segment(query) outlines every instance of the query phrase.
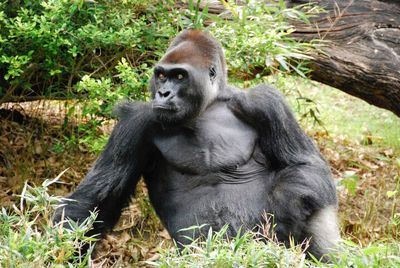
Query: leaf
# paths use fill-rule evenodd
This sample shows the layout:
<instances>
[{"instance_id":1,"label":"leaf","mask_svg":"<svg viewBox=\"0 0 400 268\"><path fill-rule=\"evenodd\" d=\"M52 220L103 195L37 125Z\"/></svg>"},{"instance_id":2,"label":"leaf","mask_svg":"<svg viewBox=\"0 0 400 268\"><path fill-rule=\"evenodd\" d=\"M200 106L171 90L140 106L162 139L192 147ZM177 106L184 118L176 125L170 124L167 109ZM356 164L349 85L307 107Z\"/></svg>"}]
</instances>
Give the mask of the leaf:
<instances>
[{"instance_id":1,"label":"leaf","mask_svg":"<svg viewBox=\"0 0 400 268\"><path fill-rule=\"evenodd\" d=\"M375 255L379 253L387 251L387 248L383 246L371 246L369 247L365 248L361 251L365 254L363 255Z\"/></svg>"},{"instance_id":2,"label":"leaf","mask_svg":"<svg viewBox=\"0 0 400 268\"><path fill-rule=\"evenodd\" d=\"M400 168L400 158L397 158L395 161L396 165Z\"/></svg>"},{"instance_id":3,"label":"leaf","mask_svg":"<svg viewBox=\"0 0 400 268\"><path fill-rule=\"evenodd\" d=\"M52 184L55 183L57 183L63 174L68 170L70 169L68 168L64 170L57 175L56 178L50 180L46 179L42 184L42 186L46 188Z\"/></svg>"},{"instance_id":4,"label":"leaf","mask_svg":"<svg viewBox=\"0 0 400 268\"><path fill-rule=\"evenodd\" d=\"M357 184L359 177L356 175L347 175L349 176L345 176L340 182L340 184L344 186L349 192L351 195L355 195Z\"/></svg>"},{"instance_id":5,"label":"leaf","mask_svg":"<svg viewBox=\"0 0 400 268\"><path fill-rule=\"evenodd\" d=\"M390 198L394 197L397 193L399 191L387 191L386 194L388 198Z\"/></svg>"},{"instance_id":6,"label":"leaf","mask_svg":"<svg viewBox=\"0 0 400 268\"><path fill-rule=\"evenodd\" d=\"M281 55L277 55L275 58L282 67L287 71L289 71L289 68L286 62L286 61L285 57Z\"/></svg>"},{"instance_id":7,"label":"leaf","mask_svg":"<svg viewBox=\"0 0 400 268\"><path fill-rule=\"evenodd\" d=\"M346 245L350 247L358 247L358 245L352 241L350 240L343 239L342 242Z\"/></svg>"}]
</instances>

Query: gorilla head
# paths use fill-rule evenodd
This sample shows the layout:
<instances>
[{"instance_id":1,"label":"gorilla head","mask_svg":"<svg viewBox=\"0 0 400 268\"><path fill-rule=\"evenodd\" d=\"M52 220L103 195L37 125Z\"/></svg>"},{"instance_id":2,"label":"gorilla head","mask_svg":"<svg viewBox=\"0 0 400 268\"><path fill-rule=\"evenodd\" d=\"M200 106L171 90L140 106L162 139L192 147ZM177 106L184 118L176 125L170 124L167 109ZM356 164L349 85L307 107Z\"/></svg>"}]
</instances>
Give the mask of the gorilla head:
<instances>
[{"instance_id":1,"label":"gorilla head","mask_svg":"<svg viewBox=\"0 0 400 268\"><path fill-rule=\"evenodd\" d=\"M153 98L153 108L157 115L158 120L164 124L178 124L189 121L196 117L212 103L225 88L226 82L226 65L222 49L215 39L211 38L207 33L192 29L185 31L176 37L168 49L166 54L154 68L154 74L150 83L150 88Z\"/></svg>"}]
</instances>

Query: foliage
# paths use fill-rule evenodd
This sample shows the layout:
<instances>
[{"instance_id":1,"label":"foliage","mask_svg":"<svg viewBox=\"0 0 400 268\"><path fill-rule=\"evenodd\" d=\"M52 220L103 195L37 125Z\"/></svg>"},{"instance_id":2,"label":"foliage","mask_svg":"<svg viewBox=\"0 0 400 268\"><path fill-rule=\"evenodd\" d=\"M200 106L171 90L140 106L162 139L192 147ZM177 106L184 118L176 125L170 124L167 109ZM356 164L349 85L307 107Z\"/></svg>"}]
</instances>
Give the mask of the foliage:
<instances>
[{"instance_id":1,"label":"foliage","mask_svg":"<svg viewBox=\"0 0 400 268\"><path fill-rule=\"evenodd\" d=\"M34 2L30 1L0 1L0 103L21 95L21 101L37 95L43 95L49 98L77 98L78 102L69 103L68 116L64 123L65 127L73 116L86 118L67 139L67 143L84 144L92 151L99 151L106 140L103 136L98 139L98 129L106 119L110 117L113 107L118 100L129 97L142 100L147 99L146 87L151 71L149 67L167 46L169 37L175 35L176 31L171 26L166 8L161 2L131 0L109 1L105 0L93 1L76 0L72 1L62 0L43 0Z\"/></svg>"},{"instance_id":2,"label":"foliage","mask_svg":"<svg viewBox=\"0 0 400 268\"><path fill-rule=\"evenodd\" d=\"M258 1L252 1L248 0L245 4L239 6L233 3L235 1L221 1L225 7L231 14L231 20L226 20L214 15L208 13L207 7L201 12L198 11L198 6L194 5L193 1L189 1L189 8L186 12L187 20L182 20L183 25L195 28L202 28L203 23L212 21L208 29L222 44L225 49L227 59L231 72L240 78L251 79L256 75L259 76L279 71L288 73L294 71L299 75L304 77L309 71L304 61L311 58L306 54L316 47L315 43L299 42L293 39L290 35L295 29L289 22L297 20L308 23L308 18L320 10L318 7L310 5L302 5L292 8L287 8L284 1L270 1L262 4Z\"/></svg>"},{"instance_id":3,"label":"foliage","mask_svg":"<svg viewBox=\"0 0 400 268\"><path fill-rule=\"evenodd\" d=\"M307 54L318 47L318 40L307 42L298 42L289 35L295 30L291 22L298 21L309 23L309 18L322 11L318 6L312 4L300 5L289 9L283 0L275 1L266 1L248 0L238 5L233 1L221 1L229 15L224 12L219 15L209 13L208 4L200 10L200 1L188 0L186 10L173 10L177 19L175 23L184 29L188 28L205 29L211 32L224 47L229 69L235 77L250 79L275 72L296 73L303 77L310 71L306 65L306 60L311 58Z\"/></svg>"},{"instance_id":4,"label":"foliage","mask_svg":"<svg viewBox=\"0 0 400 268\"><path fill-rule=\"evenodd\" d=\"M116 68L117 72L115 75L121 82L113 82L111 77L102 77L98 79L93 78L87 75L83 76L81 81L77 83L76 88L78 93L86 93L86 97L78 100L74 105L70 105L67 119L76 113L76 108L79 107L80 116L86 118L86 121L79 123L76 135L69 138L70 141L78 136L78 143L87 146L90 152L100 152L108 139L106 135L99 135L98 127L101 127L105 120L109 118L116 103L129 95L136 100L145 100L147 97L146 93L137 91L138 88L144 88L150 75L149 70L146 64L139 66L134 70L129 64L126 58L122 57ZM142 71L142 78L138 75Z\"/></svg>"},{"instance_id":5,"label":"foliage","mask_svg":"<svg viewBox=\"0 0 400 268\"><path fill-rule=\"evenodd\" d=\"M277 4L260 4L256 1L248 1L247 5L242 7L226 3L226 7L233 12L233 20L228 20L209 14L207 7L200 12L198 5L192 0L188 1L189 8L184 11L173 8L173 2L125 0L125 1L42 0L33 4L29 1L18 1L13 4L4 1L0 2L0 22L1 26L0 35L0 72L4 74L0 96L14 94L19 91L22 95L44 94L50 97L62 96L73 97L92 97L89 79L93 79L99 83L93 90L101 86L103 91L115 90L114 85L120 86L127 84L125 92L114 93L125 96L130 95L135 99L144 97L143 90L148 79L149 66L162 54L168 44L168 39L176 34L180 29L191 28L204 28L204 23L208 18L215 22L208 28L223 44L233 73L244 72L248 74L261 71L265 73L280 69L284 71L294 70L301 75L307 70L296 60L308 58L304 53L314 46L307 43L298 43L288 36L294 29L289 25L288 20L298 19L307 20L307 16L316 10L308 10L307 14L297 8L286 8L282 1ZM130 65L134 68L126 73Z\"/></svg>"},{"instance_id":6,"label":"foliage","mask_svg":"<svg viewBox=\"0 0 400 268\"><path fill-rule=\"evenodd\" d=\"M1 89L0 96L15 94L21 94L25 96L41 94L51 97L61 96L76 97L75 84L83 78L90 77L94 79L108 79L114 83L126 83L128 73L122 70L124 63L120 61L124 56L129 63L137 68L134 77L141 76L145 66L146 61L151 61L157 56L156 50L163 50L168 44L167 38L173 34L170 24L160 25L154 16L159 10L161 14L166 14L163 7L157 3L152 5L150 1L129 0L111 1L104 0L92 1L76 0L72 1L64 0L43 0L39 1L16 1L12 3L0 0L0 71L4 76L4 80L0 81ZM127 93L131 93L136 97L141 97L143 86L141 79L130 81Z\"/></svg>"},{"instance_id":7,"label":"foliage","mask_svg":"<svg viewBox=\"0 0 400 268\"><path fill-rule=\"evenodd\" d=\"M62 174L53 180L45 180L40 187L33 187L26 184L21 194L20 207L14 205L12 210L2 209L0 213L0 267L61 267L65 266L72 267L86 267L90 260L90 253L93 248L94 237L85 237L85 233L91 228L96 216L95 214L82 223L78 224L71 221L64 221L71 225L71 230L64 229L61 224L53 225L52 220L52 212L61 199L55 196L49 195L48 188L57 181ZM89 246L89 254L82 255L79 249L86 245Z\"/></svg>"}]
</instances>

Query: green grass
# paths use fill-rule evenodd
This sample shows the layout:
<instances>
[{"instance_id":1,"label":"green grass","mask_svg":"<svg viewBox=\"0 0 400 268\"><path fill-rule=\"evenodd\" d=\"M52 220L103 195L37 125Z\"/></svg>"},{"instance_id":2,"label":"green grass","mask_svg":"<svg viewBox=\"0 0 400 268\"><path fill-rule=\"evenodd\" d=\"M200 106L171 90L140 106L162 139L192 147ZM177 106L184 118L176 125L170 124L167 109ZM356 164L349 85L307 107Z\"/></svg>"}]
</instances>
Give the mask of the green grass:
<instances>
[{"instance_id":1,"label":"green grass","mask_svg":"<svg viewBox=\"0 0 400 268\"><path fill-rule=\"evenodd\" d=\"M215 233L210 228L207 237L193 241L190 245L186 246L181 252L175 248L168 249L161 253L161 258L157 261L149 264L159 267L247 267L293 267L305 261L305 256L300 246L294 246L287 249L282 245L272 242L263 243L258 241L254 234L249 232L230 239L226 239L226 232L228 227L227 225L221 230ZM193 229L202 228L207 228L203 226L201 227L193 227Z\"/></svg>"},{"instance_id":2,"label":"green grass","mask_svg":"<svg viewBox=\"0 0 400 268\"><path fill-rule=\"evenodd\" d=\"M383 267L400 267L400 243L375 244L362 248L348 241L344 241L339 252L330 256L331 262L328 264L320 262L314 259L308 259L304 250L299 246L292 246L288 248L278 243L273 239L268 239L265 241L258 241L260 234L249 233L229 239L224 238L227 226L218 232L209 231L207 237L194 241L180 252L176 248L168 249L161 253L160 259L155 262L148 262L148 264L163 268L172 267L215 267L219 268L238 267L333 267L337 268L352 267L356 268Z\"/></svg>"},{"instance_id":3,"label":"green grass","mask_svg":"<svg viewBox=\"0 0 400 268\"><path fill-rule=\"evenodd\" d=\"M0 215L0 267L88 267L90 260L90 253L92 252L95 239L92 237L86 237L85 234L91 227L95 219L96 215L94 214L79 225L70 221L71 230L63 228L61 223L53 225L52 216L54 209L61 201L60 197L53 196L48 193L48 187L57 181L62 173L55 180L45 180L40 187L32 187L26 184L21 194L19 204L15 204L11 209L1 208ZM87 245L89 254L83 256L80 249Z\"/></svg>"},{"instance_id":4,"label":"green grass","mask_svg":"<svg viewBox=\"0 0 400 268\"><path fill-rule=\"evenodd\" d=\"M317 116L322 123L324 128L332 135L341 135L345 136L350 140L354 140L366 145L370 145L392 150L398 155L400 155L400 118L389 111L373 106L362 100L345 93L337 89L315 82L300 77L276 75L265 78L266 82L270 83L285 93L299 117L306 112L308 108L318 109L319 113ZM302 101L299 109L297 104L299 93L304 97L310 99L316 103Z\"/></svg>"}]
</instances>

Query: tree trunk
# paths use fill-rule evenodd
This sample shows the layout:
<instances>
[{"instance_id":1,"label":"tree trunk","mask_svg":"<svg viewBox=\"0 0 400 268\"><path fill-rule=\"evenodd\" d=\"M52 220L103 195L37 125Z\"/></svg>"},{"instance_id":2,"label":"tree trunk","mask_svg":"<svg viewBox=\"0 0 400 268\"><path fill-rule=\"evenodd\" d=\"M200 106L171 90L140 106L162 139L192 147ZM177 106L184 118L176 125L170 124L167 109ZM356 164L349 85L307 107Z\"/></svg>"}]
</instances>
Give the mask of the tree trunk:
<instances>
[{"instance_id":1,"label":"tree trunk","mask_svg":"<svg viewBox=\"0 0 400 268\"><path fill-rule=\"evenodd\" d=\"M312 79L337 88L379 107L387 109L400 116L400 0L315 0L317 4L325 9L326 13L322 13L312 20L312 24L295 24L296 30L292 35L300 40L308 40L316 38L321 38L329 41L322 49L322 53L317 53L312 61ZM292 0L289 5L296 5L310 2L305 0Z\"/></svg>"}]
</instances>

